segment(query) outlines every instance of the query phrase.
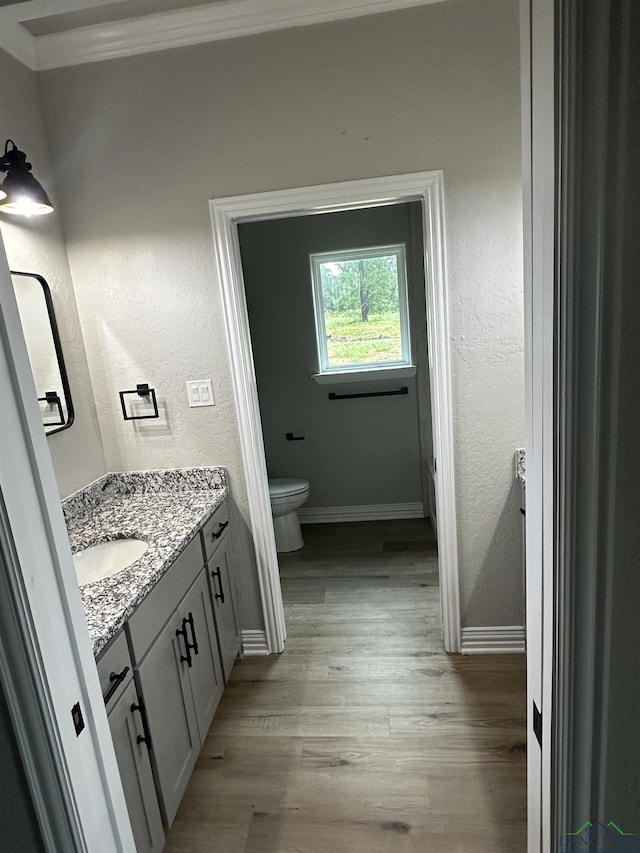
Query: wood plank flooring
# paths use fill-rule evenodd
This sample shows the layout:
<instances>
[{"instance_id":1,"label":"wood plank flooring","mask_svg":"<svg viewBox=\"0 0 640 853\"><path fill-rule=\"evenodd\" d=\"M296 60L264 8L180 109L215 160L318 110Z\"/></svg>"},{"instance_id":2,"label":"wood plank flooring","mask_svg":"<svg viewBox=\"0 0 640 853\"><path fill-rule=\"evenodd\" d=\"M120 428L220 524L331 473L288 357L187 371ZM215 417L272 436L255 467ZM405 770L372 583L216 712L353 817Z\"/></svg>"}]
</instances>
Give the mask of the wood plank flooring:
<instances>
[{"instance_id":1,"label":"wood plank flooring","mask_svg":"<svg viewBox=\"0 0 640 853\"><path fill-rule=\"evenodd\" d=\"M269 658L247 658L235 667L168 838L165 853L394 853L525 853L526 843L525 656L453 656L444 654L441 640L436 547L428 521L404 521L305 526L305 548L280 559L288 632L285 653Z\"/></svg>"}]
</instances>

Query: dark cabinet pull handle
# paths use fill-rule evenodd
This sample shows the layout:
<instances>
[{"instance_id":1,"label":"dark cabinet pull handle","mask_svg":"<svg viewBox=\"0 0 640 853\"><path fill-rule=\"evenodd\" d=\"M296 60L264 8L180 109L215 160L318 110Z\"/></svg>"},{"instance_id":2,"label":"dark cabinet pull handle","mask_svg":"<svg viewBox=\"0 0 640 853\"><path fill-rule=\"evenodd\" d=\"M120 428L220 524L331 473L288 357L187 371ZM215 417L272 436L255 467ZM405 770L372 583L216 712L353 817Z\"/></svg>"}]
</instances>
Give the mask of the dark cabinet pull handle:
<instances>
[{"instance_id":1,"label":"dark cabinet pull handle","mask_svg":"<svg viewBox=\"0 0 640 853\"><path fill-rule=\"evenodd\" d=\"M192 643L187 645L194 651L195 655L199 655L199 650L196 635L194 623L193 614L189 612L187 619L182 621L184 627L186 622L190 625L192 637Z\"/></svg>"},{"instance_id":2,"label":"dark cabinet pull handle","mask_svg":"<svg viewBox=\"0 0 640 853\"><path fill-rule=\"evenodd\" d=\"M180 655L180 662L186 662L189 668L191 668L193 664L190 651L191 647L187 637L186 624L188 620L182 619L182 629L176 629L176 637L179 638L182 634L184 641L186 655ZM178 641L178 648L179 646L179 639Z\"/></svg>"},{"instance_id":3,"label":"dark cabinet pull handle","mask_svg":"<svg viewBox=\"0 0 640 853\"><path fill-rule=\"evenodd\" d=\"M220 522L217 531L212 532L211 536L212 540L216 540L222 536L222 534L229 524L229 519L224 522Z\"/></svg>"},{"instance_id":4,"label":"dark cabinet pull handle","mask_svg":"<svg viewBox=\"0 0 640 853\"><path fill-rule=\"evenodd\" d=\"M145 743L150 751L152 748L152 742L148 727L148 722L146 714L146 709L143 702L140 699L137 704L133 703L130 709L132 714L137 711L141 714L141 719L144 735L138 735L136 740L138 744Z\"/></svg>"},{"instance_id":5,"label":"dark cabinet pull handle","mask_svg":"<svg viewBox=\"0 0 640 853\"><path fill-rule=\"evenodd\" d=\"M214 594L214 598L221 601L221 604L224 604L225 600L224 592L222 583L221 572L221 568L218 566L212 573L212 578L217 578L220 591ZM214 587L215 589L215 582Z\"/></svg>"},{"instance_id":6,"label":"dark cabinet pull handle","mask_svg":"<svg viewBox=\"0 0 640 853\"><path fill-rule=\"evenodd\" d=\"M110 686L107 692L103 697L106 706L113 696L120 685L124 680L130 668L127 666L119 673L111 672L109 678L110 682Z\"/></svg>"}]
</instances>

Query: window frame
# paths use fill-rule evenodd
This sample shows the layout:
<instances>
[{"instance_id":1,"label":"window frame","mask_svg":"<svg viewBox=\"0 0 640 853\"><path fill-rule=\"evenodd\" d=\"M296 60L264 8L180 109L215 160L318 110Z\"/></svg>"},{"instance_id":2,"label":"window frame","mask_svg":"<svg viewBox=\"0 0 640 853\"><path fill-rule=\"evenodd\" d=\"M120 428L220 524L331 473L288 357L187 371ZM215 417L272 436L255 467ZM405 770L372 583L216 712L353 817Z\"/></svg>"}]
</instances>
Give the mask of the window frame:
<instances>
[{"instance_id":1,"label":"window frame","mask_svg":"<svg viewBox=\"0 0 640 853\"><path fill-rule=\"evenodd\" d=\"M355 376L365 374L397 374L406 370L415 371L412 359L412 343L411 339L407 279L406 252L406 243L395 243L355 249L313 253L309 254L313 297L316 343L318 359L318 373L313 376L320 382L322 377ZM337 263L352 260L358 260L395 254L397 259L397 273L400 328L401 359L392 361L367 362L351 365L329 365L325 311L320 270L321 265L330 262Z\"/></svg>"}]
</instances>

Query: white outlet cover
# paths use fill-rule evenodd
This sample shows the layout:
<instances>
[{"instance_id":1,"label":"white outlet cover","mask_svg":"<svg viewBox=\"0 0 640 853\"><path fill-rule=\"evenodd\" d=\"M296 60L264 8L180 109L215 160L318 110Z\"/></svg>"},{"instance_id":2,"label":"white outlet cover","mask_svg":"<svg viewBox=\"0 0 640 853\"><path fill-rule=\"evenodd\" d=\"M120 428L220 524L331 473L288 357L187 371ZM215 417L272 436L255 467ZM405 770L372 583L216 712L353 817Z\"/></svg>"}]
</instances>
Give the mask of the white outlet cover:
<instances>
[{"instance_id":1,"label":"white outlet cover","mask_svg":"<svg viewBox=\"0 0 640 853\"><path fill-rule=\"evenodd\" d=\"M187 381L186 384L189 407L215 406L215 400L212 385L212 380L201 380Z\"/></svg>"}]
</instances>

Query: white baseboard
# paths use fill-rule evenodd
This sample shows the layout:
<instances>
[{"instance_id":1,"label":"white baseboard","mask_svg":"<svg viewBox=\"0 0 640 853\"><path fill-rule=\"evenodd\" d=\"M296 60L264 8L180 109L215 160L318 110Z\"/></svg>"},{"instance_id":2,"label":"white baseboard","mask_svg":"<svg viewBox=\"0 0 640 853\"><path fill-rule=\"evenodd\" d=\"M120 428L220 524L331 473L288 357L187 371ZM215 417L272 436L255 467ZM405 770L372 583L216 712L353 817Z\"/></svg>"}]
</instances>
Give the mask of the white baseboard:
<instances>
[{"instance_id":1,"label":"white baseboard","mask_svg":"<svg viewBox=\"0 0 640 853\"><path fill-rule=\"evenodd\" d=\"M267 643L266 634L264 630L242 630L242 649L245 656L259 656L268 655L269 651Z\"/></svg>"},{"instance_id":2,"label":"white baseboard","mask_svg":"<svg viewBox=\"0 0 640 853\"><path fill-rule=\"evenodd\" d=\"M525 653L525 628L521 626L500 626L496 627L482 627L462 628L461 646L460 650L462 654L521 653Z\"/></svg>"},{"instance_id":3,"label":"white baseboard","mask_svg":"<svg viewBox=\"0 0 640 853\"><path fill-rule=\"evenodd\" d=\"M423 518L425 514L422 502L413 502L411 503L379 504L372 505L321 507L302 507L298 512L300 522L305 524L385 520L396 519Z\"/></svg>"}]
</instances>

